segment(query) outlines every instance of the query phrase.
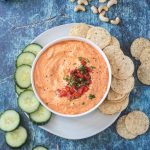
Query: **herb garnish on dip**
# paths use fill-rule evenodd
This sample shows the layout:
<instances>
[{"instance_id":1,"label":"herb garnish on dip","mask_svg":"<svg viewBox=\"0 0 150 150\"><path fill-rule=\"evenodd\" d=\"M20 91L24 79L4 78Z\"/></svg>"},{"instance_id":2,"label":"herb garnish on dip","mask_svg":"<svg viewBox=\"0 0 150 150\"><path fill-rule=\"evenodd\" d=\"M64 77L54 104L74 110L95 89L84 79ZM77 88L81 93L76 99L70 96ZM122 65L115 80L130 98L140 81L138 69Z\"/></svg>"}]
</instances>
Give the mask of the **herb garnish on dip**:
<instances>
[{"instance_id":1,"label":"herb garnish on dip","mask_svg":"<svg viewBox=\"0 0 150 150\"><path fill-rule=\"evenodd\" d=\"M79 57L79 62L80 60L81 64L78 68L74 68L76 69L70 71L70 75L65 77L64 76L64 80L68 81L67 82L67 85L62 89L58 89L57 91L59 96L62 97L66 97L71 100L74 99L81 97L83 94L89 90L89 86L92 82L91 77L92 70L96 68L95 66L88 67L87 64L87 63L91 63L90 62L87 58ZM93 99L94 97L92 96L91 98L91 95L89 99Z\"/></svg>"}]
</instances>

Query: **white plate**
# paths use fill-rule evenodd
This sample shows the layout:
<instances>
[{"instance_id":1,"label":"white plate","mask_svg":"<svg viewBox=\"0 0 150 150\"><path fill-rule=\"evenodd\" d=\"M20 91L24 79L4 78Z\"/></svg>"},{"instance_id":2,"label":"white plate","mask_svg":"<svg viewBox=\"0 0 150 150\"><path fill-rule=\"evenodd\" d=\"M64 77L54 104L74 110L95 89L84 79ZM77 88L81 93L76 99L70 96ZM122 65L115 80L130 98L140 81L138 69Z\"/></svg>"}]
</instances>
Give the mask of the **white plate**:
<instances>
[{"instance_id":1,"label":"white plate","mask_svg":"<svg viewBox=\"0 0 150 150\"><path fill-rule=\"evenodd\" d=\"M96 110L88 115L78 118L66 118L55 115L52 115L52 117L49 123L43 126L39 126L43 129L55 135L68 139L81 139L89 137L101 132L102 131L107 128L117 119L120 114L120 113L113 115L110 116L102 114L99 110ZM41 44L43 47L47 45L50 42L64 36L67 36L71 27L74 24L67 24L59 26L50 29L41 34L33 40L33 42Z\"/></svg>"}]
</instances>

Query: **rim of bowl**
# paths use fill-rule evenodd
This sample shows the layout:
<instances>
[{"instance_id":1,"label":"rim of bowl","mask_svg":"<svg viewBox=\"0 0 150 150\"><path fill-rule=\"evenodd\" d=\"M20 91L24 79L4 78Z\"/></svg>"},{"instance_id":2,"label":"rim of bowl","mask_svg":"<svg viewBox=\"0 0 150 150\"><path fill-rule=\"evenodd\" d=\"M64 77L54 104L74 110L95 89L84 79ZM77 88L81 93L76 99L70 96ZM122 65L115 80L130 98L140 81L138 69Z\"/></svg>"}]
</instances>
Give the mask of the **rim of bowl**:
<instances>
[{"instance_id":1,"label":"rim of bowl","mask_svg":"<svg viewBox=\"0 0 150 150\"><path fill-rule=\"evenodd\" d=\"M96 45L96 44L89 40L84 38L71 36L64 36L66 37L59 38L50 42L44 47L43 48L38 54L35 59L32 66L31 75L31 82L33 90L35 94L35 95L41 104L50 111L55 114L62 117L69 117L71 118L84 116L92 112L98 108L102 103L105 99L109 91L111 83L112 78L111 73L111 69L110 64L106 56L102 50L101 49L101 48ZM47 106L42 100L39 96L37 92L36 91L34 83L34 70L36 63L43 52L44 53L47 49L47 48L57 43L64 41L68 41L70 40L81 41L86 43L93 47L94 48L98 51L105 61L108 69L108 74L109 78L108 82L107 89L105 92L104 96L99 100L99 103L87 111L82 113L73 115L60 113L55 111Z\"/></svg>"}]
</instances>

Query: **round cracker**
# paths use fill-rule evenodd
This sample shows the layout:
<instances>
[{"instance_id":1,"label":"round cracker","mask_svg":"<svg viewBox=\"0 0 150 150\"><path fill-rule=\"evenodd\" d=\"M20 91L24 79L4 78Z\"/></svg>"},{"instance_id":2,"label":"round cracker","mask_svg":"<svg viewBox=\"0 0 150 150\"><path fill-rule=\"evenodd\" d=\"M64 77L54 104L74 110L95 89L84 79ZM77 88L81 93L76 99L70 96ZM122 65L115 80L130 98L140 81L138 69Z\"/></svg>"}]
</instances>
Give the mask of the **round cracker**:
<instances>
[{"instance_id":1,"label":"round cracker","mask_svg":"<svg viewBox=\"0 0 150 150\"><path fill-rule=\"evenodd\" d=\"M136 58L135 59L139 60L139 58L141 54L141 53L145 48L150 46L150 41L148 39L141 37L139 38L138 38L135 40L133 42L130 49L131 51L132 56Z\"/></svg>"},{"instance_id":2,"label":"round cracker","mask_svg":"<svg viewBox=\"0 0 150 150\"><path fill-rule=\"evenodd\" d=\"M112 57L116 57L124 54L123 53L123 52L118 46L110 45L111 46L107 46L107 47L103 49L103 51L109 60L110 61L114 58Z\"/></svg>"},{"instance_id":3,"label":"round cracker","mask_svg":"<svg viewBox=\"0 0 150 150\"><path fill-rule=\"evenodd\" d=\"M138 78L143 84L150 85L150 63L143 63L145 64L141 64L138 69L137 74Z\"/></svg>"},{"instance_id":4,"label":"round cracker","mask_svg":"<svg viewBox=\"0 0 150 150\"><path fill-rule=\"evenodd\" d=\"M69 35L72 36L77 36L85 38L87 35L87 33L90 28L87 24L83 23L80 23L73 25L70 30Z\"/></svg>"},{"instance_id":5,"label":"round cracker","mask_svg":"<svg viewBox=\"0 0 150 150\"><path fill-rule=\"evenodd\" d=\"M125 115L121 117L120 117L117 122L116 127L117 133L122 137L126 139L133 139L137 137L137 136L131 133L126 129L125 122L126 115Z\"/></svg>"},{"instance_id":6,"label":"round cracker","mask_svg":"<svg viewBox=\"0 0 150 150\"><path fill-rule=\"evenodd\" d=\"M110 62L112 71L112 75L116 78L120 79L124 80L122 79L126 79L131 76L132 76L132 75L134 71L134 66L133 62L129 57L124 55L120 55L120 57L113 57L113 58Z\"/></svg>"},{"instance_id":7,"label":"round cracker","mask_svg":"<svg viewBox=\"0 0 150 150\"><path fill-rule=\"evenodd\" d=\"M130 113L126 116L125 121L125 123L127 130L131 133L135 135L139 135L143 134L148 130L149 126L149 120L148 116L144 113L140 111L134 111Z\"/></svg>"},{"instance_id":8,"label":"round cracker","mask_svg":"<svg viewBox=\"0 0 150 150\"><path fill-rule=\"evenodd\" d=\"M117 93L121 94L125 94L130 93L134 86L134 83L135 81L133 76L129 77L129 78L124 80L120 80L118 79L113 77L112 80L111 86L112 90L116 92Z\"/></svg>"},{"instance_id":9,"label":"round cracker","mask_svg":"<svg viewBox=\"0 0 150 150\"><path fill-rule=\"evenodd\" d=\"M108 93L107 99L113 102L114 101L118 101L125 97L127 95L125 94L119 94L115 92L111 89L110 89Z\"/></svg>"},{"instance_id":10,"label":"round cracker","mask_svg":"<svg viewBox=\"0 0 150 150\"><path fill-rule=\"evenodd\" d=\"M106 99L99 107L99 108L102 112L103 113L109 115L111 115L122 111L127 107L129 100L128 98L125 98L123 101L114 103L109 101L109 100Z\"/></svg>"},{"instance_id":11,"label":"round cracker","mask_svg":"<svg viewBox=\"0 0 150 150\"><path fill-rule=\"evenodd\" d=\"M142 52L140 56L140 61L141 63L145 63L149 61L150 61L150 47L146 47L148 48L145 48Z\"/></svg>"},{"instance_id":12,"label":"round cracker","mask_svg":"<svg viewBox=\"0 0 150 150\"><path fill-rule=\"evenodd\" d=\"M120 44L117 38L113 36L111 37L111 41L109 45L112 45L120 48Z\"/></svg>"},{"instance_id":13,"label":"round cracker","mask_svg":"<svg viewBox=\"0 0 150 150\"><path fill-rule=\"evenodd\" d=\"M86 38L90 40L96 44L102 49L109 45L109 44L111 41L111 36L109 32L105 29L101 27L93 27L88 30L87 37Z\"/></svg>"}]
</instances>

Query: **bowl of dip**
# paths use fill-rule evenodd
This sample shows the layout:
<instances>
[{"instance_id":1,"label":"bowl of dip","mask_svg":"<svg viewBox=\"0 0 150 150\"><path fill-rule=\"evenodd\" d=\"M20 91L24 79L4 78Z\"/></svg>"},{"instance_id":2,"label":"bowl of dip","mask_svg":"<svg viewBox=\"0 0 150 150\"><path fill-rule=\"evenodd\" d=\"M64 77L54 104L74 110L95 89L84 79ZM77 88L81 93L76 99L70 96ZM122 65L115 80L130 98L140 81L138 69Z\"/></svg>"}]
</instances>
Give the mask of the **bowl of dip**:
<instances>
[{"instance_id":1,"label":"bowl of dip","mask_svg":"<svg viewBox=\"0 0 150 150\"><path fill-rule=\"evenodd\" d=\"M86 115L98 108L105 99L108 93L110 87L111 81L111 70L109 62L106 56L103 52L97 45L90 41L86 39L77 37L64 37L51 42L42 49L42 50L37 56L34 62L32 67L31 80L33 89L36 96L40 103L44 106L50 111L57 115L65 117L77 117Z\"/></svg>"}]
</instances>

